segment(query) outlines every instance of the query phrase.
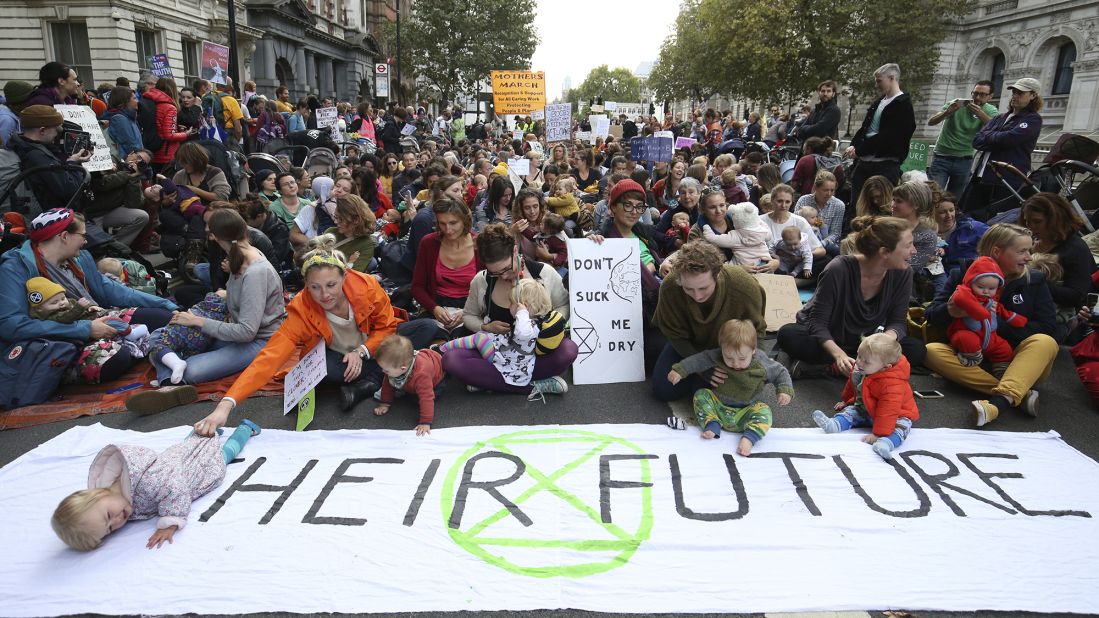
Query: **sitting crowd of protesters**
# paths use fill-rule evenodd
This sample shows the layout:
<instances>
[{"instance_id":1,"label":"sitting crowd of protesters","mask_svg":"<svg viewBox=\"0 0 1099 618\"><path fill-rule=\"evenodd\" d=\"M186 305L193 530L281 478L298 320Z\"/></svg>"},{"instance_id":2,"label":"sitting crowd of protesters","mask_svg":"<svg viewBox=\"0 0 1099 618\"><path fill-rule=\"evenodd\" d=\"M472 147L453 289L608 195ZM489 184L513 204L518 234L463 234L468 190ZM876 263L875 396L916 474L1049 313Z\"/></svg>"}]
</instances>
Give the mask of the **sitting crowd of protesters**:
<instances>
[{"instance_id":1,"label":"sitting crowd of protesters","mask_svg":"<svg viewBox=\"0 0 1099 618\"><path fill-rule=\"evenodd\" d=\"M231 86L199 81L181 89L168 77L85 90L73 68L52 61L41 70L39 85L8 82L6 106L18 125L2 139L26 169L53 166L28 180L41 214L5 217L5 252L0 260L0 338L11 344L30 337L74 341L82 346L63 379L94 384L113 381L147 358L155 369L154 388L130 395L129 409L148 414L195 401L199 384L237 376L215 410L195 426L205 436L226 423L235 405L264 385L293 356L325 340L328 381L337 385L344 410L378 399L377 414L387 413L394 391L414 392L420 404L416 432L426 434L434 420L432 403L446 374L470 389L517 393L540 400L567 392L566 374L579 350L566 335L569 319L567 254L570 240L634 239L640 268L646 363L655 396L664 401L692 397L710 438L751 410L756 440L769 425L743 372L756 367L790 400L789 381L832 374L866 390L902 371L930 370L981 395L970 403L977 426L1011 410L1037 415L1038 390L1062 344L1094 341L1085 296L1097 288L1096 263L1082 236L1086 223L1061 195L1042 192L1025 200L1012 220L985 225L1001 192L899 173L915 126L911 101L899 88L900 68L885 64L874 76L880 92L842 161L832 153L839 114L834 108L835 83L822 83L817 107L796 119L750 117L746 127L729 115L701 109L690 123L627 120L635 140L665 129L698 137L695 144L661 161L636 161L626 138L544 143L544 125L516 116L523 140L495 121L466 124L460 107L433 117L424 106L341 104L308 96L292 105L284 87L269 100L247 82L240 100ZM317 109L335 106L352 147L332 149L333 167L239 174L224 153L259 152L294 133L317 131ZM794 322L777 331L777 360L757 357L757 339L764 335L765 295L755 275L784 275L815 291ZM59 104L90 106L111 144L112 169L85 174L90 149L68 150ZM789 183L759 148L723 148L737 142L783 143L804 144ZM976 149L1015 151L1013 120L994 117L974 129ZM1037 117L1042 101L1029 77L1012 86L1012 110ZM144 257L170 248L183 283L171 285ZM878 437L903 441L913 413ZM858 394L846 423L874 416ZM913 306L921 310L924 332L909 332ZM509 163L526 158L530 172L519 176ZM1095 367L1080 376L1099 381ZM874 446L885 458L892 446Z\"/></svg>"}]
</instances>

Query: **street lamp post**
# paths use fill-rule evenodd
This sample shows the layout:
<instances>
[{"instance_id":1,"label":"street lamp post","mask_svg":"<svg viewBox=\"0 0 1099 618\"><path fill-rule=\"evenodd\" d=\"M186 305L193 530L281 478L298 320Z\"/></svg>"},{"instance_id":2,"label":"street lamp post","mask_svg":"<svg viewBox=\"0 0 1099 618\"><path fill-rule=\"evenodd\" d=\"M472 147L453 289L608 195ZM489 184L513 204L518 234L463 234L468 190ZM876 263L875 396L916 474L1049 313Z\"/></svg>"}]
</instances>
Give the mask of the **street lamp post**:
<instances>
[{"instance_id":1,"label":"street lamp post","mask_svg":"<svg viewBox=\"0 0 1099 618\"><path fill-rule=\"evenodd\" d=\"M227 0L228 18L228 45L229 49L228 74L239 94L244 93L241 84L238 78L237 31L236 33L235 0Z\"/></svg>"},{"instance_id":2,"label":"street lamp post","mask_svg":"<svg viewBox=\"0 0 1099 618\"><path fill-rule=\"evenodd\" d=\"M403 105L403 95L401 77L402 67L401 44L401 4L402 0L396 0L396 79L397 99L399 104Z\"/></svg>"}]
</instances>

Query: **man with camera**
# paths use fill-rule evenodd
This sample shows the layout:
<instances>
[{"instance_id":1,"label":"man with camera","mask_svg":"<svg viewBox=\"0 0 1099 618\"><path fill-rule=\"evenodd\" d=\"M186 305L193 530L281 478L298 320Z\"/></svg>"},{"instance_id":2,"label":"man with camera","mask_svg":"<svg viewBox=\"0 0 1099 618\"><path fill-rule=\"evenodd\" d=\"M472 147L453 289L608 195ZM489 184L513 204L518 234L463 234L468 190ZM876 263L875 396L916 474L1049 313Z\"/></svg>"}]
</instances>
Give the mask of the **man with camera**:
<instances>
[{"instance_id":1,"label":"man with camera","mask_svg":"<svg viewBox=\"0 0 1099 618\"><path fill-rule=\"evenodd\" d=\"M999 110L989 102L992 96L993 82L981 79L973 88L969 99L956 99L943 105L940 111L929 119L927 125L932 126L944 123L935 147L933 160L927 176L943 189L948 190L960 197L969 181L974 154L973 139L977 133Z\"/></svg>"},{"instance_id":2,"label":"man with camera","mask_svg":"<svg viewBox=\"0 0 1099 618\"><path fill-rule=\"evenodd\" d=\"M9 148L19 156L22 171L38 168L62 165L66 163L80 164L90 160L92 153L90 145L87 141L73 140L69 143L78 150L66 152L63 145L64 133L61 128L64 123L62 115L49 105L32 105L23 109L19 116L22 128L22 132L11 137ZM83 186L84 172L78 169L57 169L32 176L27 182L43 210L64 207ZM73 205L79 207L79 203Z\"/></svg>"},{"instance_id":3,"label":"man with camera","mask_svg":"<svg viewBox=\"0 0 1099 618\"><path fill-rule=\"evenodd\" d=\"M112 234L116 240L129 247L133 244L150 220L149 214L143 209L142 180L147 178L152 155L148 150L141 149L129 153L123 161L114 157L115 169L92 173L90 198L86 200L82 210L85 216L97 223L103 228L112 230Z\"/></svg>"}]
</instances>

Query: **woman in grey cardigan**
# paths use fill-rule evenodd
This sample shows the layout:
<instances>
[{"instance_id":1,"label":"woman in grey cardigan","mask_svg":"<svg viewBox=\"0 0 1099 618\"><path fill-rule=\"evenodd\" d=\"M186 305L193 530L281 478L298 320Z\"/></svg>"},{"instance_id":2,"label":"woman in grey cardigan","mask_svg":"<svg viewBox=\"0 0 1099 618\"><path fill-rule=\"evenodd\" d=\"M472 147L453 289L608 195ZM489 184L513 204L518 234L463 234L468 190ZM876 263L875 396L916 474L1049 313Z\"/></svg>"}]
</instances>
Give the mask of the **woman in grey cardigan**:
<instances>
[{"instance_id":1,"label":"woman in grey cardigan","mask_svg":"<svg viewBox=\"0 0 1099 618\"><path fill-rule=\"evenodd\" d=\"M183 360L171 359L184 364L182 368L153 359L161 389L134 394L127 402L128 409L142 413L152 413L192 401L197 396L193 386L169 386L171 377L182 375L182 384L192 385L214 380L240 372L249 365L285 317L285 305L280 278L274 268L261 252L250 244L247 224L234 209L218 209L209 217L208 230L228 255L229 279L226 285L226 306L228 317L225 321L202 317L185 311L173 314L170 324L197 328L212 341L207 350Z\"/></svg>"}]
</instances>

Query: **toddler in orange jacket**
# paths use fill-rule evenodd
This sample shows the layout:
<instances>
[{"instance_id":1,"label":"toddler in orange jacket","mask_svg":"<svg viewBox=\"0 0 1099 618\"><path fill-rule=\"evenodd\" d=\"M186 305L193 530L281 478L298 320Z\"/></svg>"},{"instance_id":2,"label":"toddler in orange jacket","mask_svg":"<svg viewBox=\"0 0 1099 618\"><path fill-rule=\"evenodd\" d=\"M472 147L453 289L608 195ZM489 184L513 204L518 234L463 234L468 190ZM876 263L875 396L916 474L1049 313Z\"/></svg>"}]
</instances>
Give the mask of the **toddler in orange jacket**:
<instances>
[{"instance_id":1,"label":"toddler in orange jacket","mask_svg":"<svg viewBox=\"0 0 1099 618\"><path fill-rule=\"evenodd\" d=\"M892 336L882 333L867 336L859 346L856 365L843 390L843 400L833 407L840 412L830 419L820 410L814 411L812 416L815 423L827 433L836 433L855 427L872 427L872 432L862 440L873 445L873 450L884 459L891 459L893 450L901 445L908 435L913 422L920 418L910 383L910 365L901 352L900 343Z\"/></svg>"},{"instance_id":2,"label":"toddler in orange jacket","mask_svg":"<svg viewBox=\"0 0 1099 618\"><path fill-rule=\"evenodd\" d=\"M1004 277L1001 269L992 258L982 256L976 259L966 271L961 284L957 286L952 298L955 305L964 310L968 316L953 320L947 332L951 345L957 353L960 362L965 366L979 365L986 359L994 363L1005 363L1012 360L1014 353L1010 345L997 332L999 318L1014 327L1026 326L1027 317L1006 309L999 302L999 295L1004 283Z\"/></svg>"},{"instance_id":3,"label":"toddler in orange jacket","mask_svg":"<svg viewBox=\"0 0 1099 618\"><path fill-rule=\"evenodd\" d=\"M418 437L429 433L433 422L437 390L445 376L440 354L432 349L414 350L412 343L408 338L398 335L392 335L381 342L375 357L380 368L386 377L383 381L381 391L381 403L375 407L374 414L379 416L387 413L398 391L413 394L418 398L419 408L419 421L415 428Z\"/></svg>"}]
</instances>

